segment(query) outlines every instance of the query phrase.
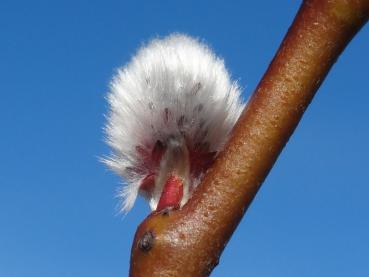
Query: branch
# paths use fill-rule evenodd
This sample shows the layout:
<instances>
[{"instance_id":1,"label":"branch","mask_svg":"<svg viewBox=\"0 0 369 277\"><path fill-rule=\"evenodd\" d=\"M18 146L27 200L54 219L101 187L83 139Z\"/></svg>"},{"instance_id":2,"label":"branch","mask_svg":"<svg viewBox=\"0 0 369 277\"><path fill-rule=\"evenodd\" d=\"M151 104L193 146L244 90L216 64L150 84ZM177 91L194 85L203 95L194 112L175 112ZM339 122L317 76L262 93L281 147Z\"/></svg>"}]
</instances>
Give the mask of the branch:
<instances>
[{"instance_id":1,"label":"branch","mask_svg":"<svg viewBox=\"0 0 369 277\"><path fill-rule=\"evenodd\" d=\"M189 201L181 210L152 213L139 227L136 233L132 248L130 276L134 277L145 276L208 276L216 265L224 248L258 190L295 128L329 70L350 40L366 22L369 16L369 0L305 0L302 5L295 19L272 62L253 95L235 127L228 143L204 178L202 183Z\"/></svg>"}]
</instances>

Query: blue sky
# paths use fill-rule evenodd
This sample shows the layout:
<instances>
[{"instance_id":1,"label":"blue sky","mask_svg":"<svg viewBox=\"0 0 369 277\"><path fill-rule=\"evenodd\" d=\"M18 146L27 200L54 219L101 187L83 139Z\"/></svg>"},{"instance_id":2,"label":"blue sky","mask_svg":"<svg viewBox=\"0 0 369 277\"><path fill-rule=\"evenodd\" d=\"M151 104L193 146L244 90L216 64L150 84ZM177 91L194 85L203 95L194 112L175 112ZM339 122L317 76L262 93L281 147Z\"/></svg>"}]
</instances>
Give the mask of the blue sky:
<instances>
[{"instance_id":1,"label":"blue sky","mask_svg":"<svg viewBox=\"0 0 369 277\"><path fill-rule=\"evenodd\" d=\"M182 32L204 39L224 59L233 77L238 80L244 89L245 99L253 91L274 54L298 8L300 1L135 1L84 1L80 0L50 1L19 1L1 0L0 6L0 277L114 277L127 275L131 243L136 227L148 213L148 207L141 198L128 216L117 215L115 192L121 181L98 161L98 157L108 153L108 147L104 144L102 129L107 108L105 97L109 81L116 69L127 62L141 44L154 37L166 35L172 32ZM369 75L369 26L366 26L347 48L330 73L231 240L212 276L339 276L369 276L369 107L369 91L367 83Z\"/></svg>"}]
</instances>

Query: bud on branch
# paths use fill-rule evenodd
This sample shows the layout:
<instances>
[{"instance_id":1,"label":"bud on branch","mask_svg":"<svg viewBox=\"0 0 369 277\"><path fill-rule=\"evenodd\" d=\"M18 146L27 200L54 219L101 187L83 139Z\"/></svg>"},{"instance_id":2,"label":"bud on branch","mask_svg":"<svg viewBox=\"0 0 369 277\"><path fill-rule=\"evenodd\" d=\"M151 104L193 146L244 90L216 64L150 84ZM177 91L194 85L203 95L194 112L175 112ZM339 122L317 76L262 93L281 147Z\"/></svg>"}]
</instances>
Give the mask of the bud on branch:
<instances>
[{"instance_id":1,"label":"bud on branch","mask_svg":"<svg viewBox=\"0 0 369 277\"><path fill-rule=\"evenodd\" d=\"M138 228L132 247L130 277L146 276L186 276L197 277L208 276L216 265L224 248L269 171L294 130L321 83L339 55L351 39L369 18L369 0L305 0L272 62L238 121L224 150L219 155L187 203L180 210L163 210L152 213Z\"/></svg>"}]
</instances>

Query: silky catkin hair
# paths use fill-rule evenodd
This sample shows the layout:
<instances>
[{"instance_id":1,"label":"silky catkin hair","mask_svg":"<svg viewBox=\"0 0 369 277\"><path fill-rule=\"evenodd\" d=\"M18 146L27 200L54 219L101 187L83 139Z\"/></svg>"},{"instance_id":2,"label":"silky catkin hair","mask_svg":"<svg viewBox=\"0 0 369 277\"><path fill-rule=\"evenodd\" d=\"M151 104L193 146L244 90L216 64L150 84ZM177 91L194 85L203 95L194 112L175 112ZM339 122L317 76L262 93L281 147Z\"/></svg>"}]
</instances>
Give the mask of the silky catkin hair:
<instances>
[{"instance_id":1,"label":"silky catkin hair","mask_svg":"<svg viewBox=\"0 0 369 277\"><path fill-rule=\"evenodd\" d=\"M126 183L123 187L120 194L123 200L122 211L129 211L132 207L139 192L141 180L149 173L151 164L142 156L142 150L151 151L157 141L164 141L171 136L186 136L186 142L195 145L199 143L207 143L210 151L217 152L222 149L229 133L239 116L243 107L243 103L240 99L240 90L236 82L232 82L222 60L216 56L206 45L195 39L183 34L173 34L161 39L154 39L138 51L129 64L119 69L111 82L108 97L110 108L105 129L107 141L113 152L104 161L111 169L124 178Z\"/></svg>"}]
</instances>

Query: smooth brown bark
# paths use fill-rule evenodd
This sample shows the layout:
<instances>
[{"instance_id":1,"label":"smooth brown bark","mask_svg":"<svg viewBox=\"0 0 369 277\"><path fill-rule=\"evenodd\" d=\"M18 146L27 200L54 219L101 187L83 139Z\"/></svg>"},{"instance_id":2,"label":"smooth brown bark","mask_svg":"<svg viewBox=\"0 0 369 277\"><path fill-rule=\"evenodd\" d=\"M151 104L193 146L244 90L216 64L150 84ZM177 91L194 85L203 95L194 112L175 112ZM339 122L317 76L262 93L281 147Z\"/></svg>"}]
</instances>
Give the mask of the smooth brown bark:
<instances>
[{"instance_id":1,"label":"smooth brown bark","mask_svg":"<svg viewBox=\"0 0 369 277\"><path fill-rule=\"evenodd\" d=\"M219 257L246 210L298 123L321 83L339 55L351 39L369 18L369 0L305 0L302 5L280 48L240 118L225 149L219 156L190 200L181 210L153 213L140 225L136 233L132 248L130 275L134 277L145 276L208 276L218 262Z\"/></svg>"}]
</instances>

